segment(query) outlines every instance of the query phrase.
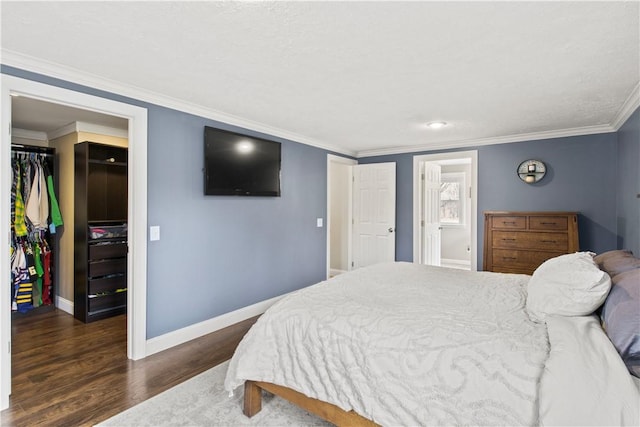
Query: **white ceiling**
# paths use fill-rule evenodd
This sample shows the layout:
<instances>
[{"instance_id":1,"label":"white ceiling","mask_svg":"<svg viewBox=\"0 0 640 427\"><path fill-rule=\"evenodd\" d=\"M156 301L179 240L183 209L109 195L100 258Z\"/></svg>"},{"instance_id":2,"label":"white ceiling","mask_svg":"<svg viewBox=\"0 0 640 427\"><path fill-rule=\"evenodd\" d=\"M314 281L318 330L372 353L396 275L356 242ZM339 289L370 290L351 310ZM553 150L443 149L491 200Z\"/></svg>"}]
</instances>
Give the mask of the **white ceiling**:
<instances>
[{"instance_id":1,"label":"white ceiling","mask_svg":"<svg viewBox=\"0 0 640 427\"><path fill-rule=\"evenodd\" d=\"M38 132L51 135L54 132L74 122L90 123L96 125L115 129L128 130L128 120L121 118L76 108L20 96L12 98L12 127L19 129Z\"/></svg>"},{"instance_id":2,"label":"white ceiling","mask_svg":"<svg viewBox=\"0 0 640 427\"><path fill-rule=\"evenodd\" d=\"M640 1L572 2L68 2L1 2L3 64L12 65L33 64L68 75L77 75L117 92L243 126L348 153L368 154L395 151L461 146L489 141L500 142L612 131L631 107L637 106L640 75ZM437 131L425 128L426 121L445 120L449 125Z\"/></svg>"}]
</instances>

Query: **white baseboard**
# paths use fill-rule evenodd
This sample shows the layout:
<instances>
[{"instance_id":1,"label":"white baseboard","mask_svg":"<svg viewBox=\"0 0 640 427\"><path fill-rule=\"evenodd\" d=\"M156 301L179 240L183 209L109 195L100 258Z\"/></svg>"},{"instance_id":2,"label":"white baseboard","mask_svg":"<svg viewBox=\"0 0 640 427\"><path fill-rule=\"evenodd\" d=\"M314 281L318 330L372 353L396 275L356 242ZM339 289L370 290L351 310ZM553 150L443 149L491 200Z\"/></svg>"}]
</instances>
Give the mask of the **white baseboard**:
<instances>
[{"instance_id":1,"label":"white baseboard","mask_svg":"<svg viewBox=\"0 0 640 427\"><path fill-rule=\"evenodd\" d=\"M233 311L211 319L147 340L145 354L148 356L181 344L232 325L263 313L276 302L287 294L285 294Z\"/></svg>"},{"instance_id":2,"label":"white baseboard","mask_svg":"<svg viewBox=\"0 0 640 427\"><path fill-rule=\"evenodd\" d=\"M66 299L56 295L55 300L55 306L59 309L72 315L74 314L74 305L72 301Z\"/></svg>"},{"instance_id":3,"label":"white baseboard","mask_svg":"<svg viewBox=\"0 0 640 427\"><path fill-rule=\"evenodd\" d=\"M222 315L151 339L146 341L146 356L159 352L216 331L263 313L267 309L281 298L287 294L281 296L275 297ZM73 302L56 295L56 307L61 310L74 315Z\"/></svg>"},{"instance_id":4,"label":"white baseboard","mask_svg":"<svg viewBox=\"0 0 640 427\"><path fill-rule=\"evenodd\" d=\"M442 258L441 261L441 266L446 267L453 268L457 268L461 269L470 270L471 266L471 262L469 260L449 259Z\"/></svg>"}]
</instances>

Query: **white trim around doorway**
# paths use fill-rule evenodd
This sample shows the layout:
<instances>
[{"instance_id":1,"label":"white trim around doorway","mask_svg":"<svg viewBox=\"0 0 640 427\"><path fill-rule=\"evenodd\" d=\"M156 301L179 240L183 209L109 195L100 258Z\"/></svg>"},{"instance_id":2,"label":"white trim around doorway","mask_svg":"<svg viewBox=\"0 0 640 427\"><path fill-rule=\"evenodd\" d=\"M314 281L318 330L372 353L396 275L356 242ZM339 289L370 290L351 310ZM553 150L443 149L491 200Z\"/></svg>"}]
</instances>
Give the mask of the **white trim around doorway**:
<instances>
[{"instance_id":1,"label":"white trim around doorway","mask_svg":"<svg viewBox=\"0 0 640 427\"><path fill-rule=\"evenodd\" d=\"M128 278L129 288L127 304L127 357L134 360L144 358L146 353L147 250L147 109L91 95L12 76L3 74L1 78L0 103L1 107L0 130L0 231L0 270L3 275L8 275L10 268L9 262L10 230L10 193L11 96L23 96L128 119L129 159L128 173L130 178L128 185L128 223L129 237ZM8 292L0 292L0 410L8 409L11 390L11 303Z\"/></svg>"},{"instance_id":2,"label":"white trim around doorway","mask_svg":"<svg viewBox=\"0 0 640 427\"><path fill-rule=\"evenodd\" d=\"M477 223L478 217L477 206L478 174L478 153L476 149L469 151L461 151L421 155L417 155L413 157L413 263L420 263L422 258L421 231L421 214L422 198L420 190L420 164L423 162L448 160L468 158L471 159L471 181L469 184L471 189L470 248L470 267L472 271L477 271Z\"/></svg>"},{"instance_id":3,"label":"white trim around doorway","mask_svg":"<svg viewBox=\"0 0 640 427\"><path fill-rule=\"evenodd\" d=\"M351 166L358 164L356 160L331 154L327 154L327 206L326 213L327 217L326 222L326 279L330 278L333 274L330 266L331 264L330 256L331 252L331 220L331 183L330 179L331 165L333 163L341 164ZM349 265L352 261L352 238L351 227L348 233L348 242L347 255ZM352 188L350 187L348 191L348 206L349 216L352 216Z\"/></svg>"}]
</instances>

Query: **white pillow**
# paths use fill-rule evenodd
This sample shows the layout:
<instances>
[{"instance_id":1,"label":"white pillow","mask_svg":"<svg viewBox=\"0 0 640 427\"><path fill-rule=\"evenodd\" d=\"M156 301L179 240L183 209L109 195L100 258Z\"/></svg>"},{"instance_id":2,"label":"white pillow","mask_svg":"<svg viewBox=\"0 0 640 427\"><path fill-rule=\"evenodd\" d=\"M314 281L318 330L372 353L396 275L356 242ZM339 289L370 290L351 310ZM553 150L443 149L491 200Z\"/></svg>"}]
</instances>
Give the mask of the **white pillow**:
<instances>
[{"instance_id":1,"label":"white pillow","mask_svg":"<svg viewBox=\"0 0 640 427\"><path fill-rule=\"evenodd\" d=\"M611 280L608 274L600 270L593 260L593 252L577 252L576 253L559 256L546 261L535 270L528 284L528 293L526 301L526 309L531 319L536 322L544 322L547 315L582 316L591 314L603 303L607 296L611 286Z\"/></svg>"}]
</instances>

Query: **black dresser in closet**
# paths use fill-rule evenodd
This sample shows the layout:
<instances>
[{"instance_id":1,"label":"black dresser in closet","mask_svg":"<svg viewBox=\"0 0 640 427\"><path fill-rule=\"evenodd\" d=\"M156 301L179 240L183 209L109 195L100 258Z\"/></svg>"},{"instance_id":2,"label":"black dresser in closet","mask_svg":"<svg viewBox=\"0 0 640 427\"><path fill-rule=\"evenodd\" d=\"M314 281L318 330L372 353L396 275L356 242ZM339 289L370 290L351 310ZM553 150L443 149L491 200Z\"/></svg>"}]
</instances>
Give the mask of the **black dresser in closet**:
<instances>
[{"instance_id":1,"label":"black dresser in closet","mask_svg":"<svg viewBox=\"0 0 640 427\"><path fill-rule=\"evenodd\" d=\"M127 294L127 226L128 208L127 185L127 148L89 142L83 142L75 145L75 225L74 268L75 272L74 295L74 317L86 323L126 312Z\"/></svg>"}]
</instances>

